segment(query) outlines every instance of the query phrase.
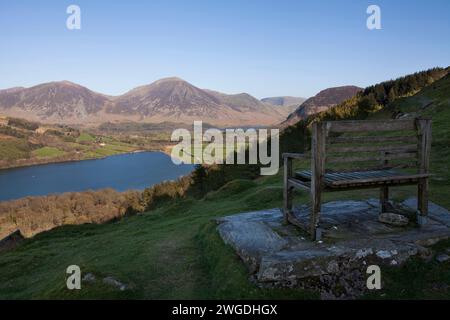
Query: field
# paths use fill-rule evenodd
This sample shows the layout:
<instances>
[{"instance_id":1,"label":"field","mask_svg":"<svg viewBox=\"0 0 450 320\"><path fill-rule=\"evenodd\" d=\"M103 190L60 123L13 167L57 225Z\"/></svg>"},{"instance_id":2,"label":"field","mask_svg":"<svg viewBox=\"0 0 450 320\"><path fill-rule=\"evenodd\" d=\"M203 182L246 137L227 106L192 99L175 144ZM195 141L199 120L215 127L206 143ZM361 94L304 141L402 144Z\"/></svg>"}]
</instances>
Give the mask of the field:
<instances>
[{"instance_id":1,"label":"field","mask_svg":"<svg viewBox=\"0 0 450 320\"><path fill-rule=\"evenodd\" d=\"M152 149L150 145L138 144L132 141L125 142L113 137L105 135L90 133L63 126L44 126L37 123L29 122L22 119L12 119L2 118L7 120L0 122L0 168L7 168L54 162L100 158L112 155L146 149Z\"/></svg>"},{"instance_id":2,"label":"field","mask_svg":"<svg viewBox=\"0 0 450 320\"><path fill-rule=\"evenodd\" d=\"M61 156L65 154L65 152L54 147L43 147L33 151L33 156L35 156L39 158L49 158Z\"/></svg>"}]
</instances>

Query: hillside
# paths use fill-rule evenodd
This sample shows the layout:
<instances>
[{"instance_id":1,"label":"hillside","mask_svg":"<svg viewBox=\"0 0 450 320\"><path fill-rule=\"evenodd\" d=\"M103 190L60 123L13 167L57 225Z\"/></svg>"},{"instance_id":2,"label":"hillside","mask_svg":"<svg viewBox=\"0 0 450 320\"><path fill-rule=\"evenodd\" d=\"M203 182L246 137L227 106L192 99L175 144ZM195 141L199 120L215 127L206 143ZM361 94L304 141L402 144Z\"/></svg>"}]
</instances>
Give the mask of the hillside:
<instances>
[{"instance_id":1,"label":"hillside","mask_svg":"<svg viewBox=\"0 0 450 320\"><path fill-rule=\"evenodd\" d=\"M278 106L278 110L284 110L287 114L291 114L294 111L304 102L305 102L306 98L300 97L284 96L280 96L278 97L269 97L261 99L262 102L270 104L276 106Z\"/></svg>"},{"instance_id":2,"label":"hillside","mask_svg":"<svg viewBox=\"0 0 450 320\"><path fill-rule=\"evenodd\" d=\"M17 118L11 118L0 116L0 169L14 167L56 162L100 158L111 155L135 151L143 148L136 144L126 143L105 135L97 135L62 125L46 125Z\"/></svg>"},{"instance_id":3,"label":"hillside","mask_svg":"<svg viewBox=\"0 0 450 320\"><path fill-rule=\"evenodd\" d=\"M292 112L282 124L282 127L286 127L294 124L303 119L305 119L309 116L326 110L341 103L346 100L352 97L363 89L355 86L342 86L340 87L329 88L321 91L316 95L308 99L301 104L296 110Z\"/></svg>"},{"instance_id":4,"label":"hillside","mask_svg":"<svg viewBox=\"0 0 450 320\"><path fill-rule=\"evenodd\" d=\"M245 93L229 95L209 90L200 89L179 78L166 78L134 89L120 96L112 97L97 93L79 85L67 81L46 83L29 88L13 88L0 91L0 112L8 116L17 117L39 122L89 126L95 126L105 122L122 122L126 121L158 123L163 122L188 123L192 125L193 120L198 120L218 126L265 125L272 125L278 123L287 116L288 110L264 103Z\"/></svg>"},{"instance_id":5,"label":"hillside","mask_svg":"<svg viewBox=\"0 0 450 320\"><path fill-rule=\"evenodd\" d=\"M269 97L261 99L262 102L275 106L276 106L278 111L284 114L290 115L293 112L307 99L300 97L284 96L280 96L278 97Z\"/></svg>"},{"instance_id":6,"label":"hillside","mask_svg":"<svg viewBox=\"0 0 450 320\"><path fill-rule=\"evenodd\" d=\"M92 91L86 88L68 81L61 81L42 84L29 88L15 88L0 91L0 110L6 115L33 120L40 120L49 123L70 123L74 121L81 122L88 119L90 115L95 114L104 109L107 103L109 103L109 98L101 94Z\"/></svg>"},{"instance_id":7,"label":"hillside","mask_svg":"<svg viewBox=\"0 0 450 320\"><path fill-rule=\"evenodd\" d=\"M127 217L112 223L100 225L66 226L39 235L26 241L15 250L0 254L0 298L76 298L203 299L226 298L233 299L256 298L318 298L317 293L288 289L262 289L254 286L248 279L247 271L232 249L221 242L211 218L239 212L282 206L282 172L275 176L261 178L254 180L243 180L243 173L231 175L229 171L225 173L232 181L199 199L193 197L173 198L162 196L163 201L156 207L139 216ZM423 88L403 97L392 100L382 107L365 114L366 118L388 119L403 116L408 117L424 115L433 117L433 134L431 172L436 174L430 181L430 200L450 209L450 172L449 168L450 158L450 75L435 78ZM450 271L448 264L415 259L400 267L383 267L383 289L365 297L379 299L437 299L448 298L450 283ZM97 278L96 282L83 282L83 289L71 291L65 289L65 267L74 263L78 263L84 273L92 273ZM379 190L362 190L357 192L327 193L324 200L345 199L365 199L378 196ZM122 291L102 283L101 278L111 276L128 285L127 289ZM404 198L415 193L415 187L398 187L393 194L395 199ZM433 247L433 256L448 249L450 245L448 241ZM303 192L296 196L296 202L308 202L308 195ZM306 168L309 164L303 161L295 164L296 168ZM346 109L350 118L359 113Z\"/></svg>"},{"instance_id":8,"label":"hillside","mask_svg":"<svg viewBox=\"0 0 450 320\"><path fill-rule=\"evenodd\" d=\"M303 103L306 99L302 97L283 96L279 96L277 97L269 97L261 99L262 102L267 103L278 106L290 106L297 105L297 106Z\"/></svg>"}]
</instances>

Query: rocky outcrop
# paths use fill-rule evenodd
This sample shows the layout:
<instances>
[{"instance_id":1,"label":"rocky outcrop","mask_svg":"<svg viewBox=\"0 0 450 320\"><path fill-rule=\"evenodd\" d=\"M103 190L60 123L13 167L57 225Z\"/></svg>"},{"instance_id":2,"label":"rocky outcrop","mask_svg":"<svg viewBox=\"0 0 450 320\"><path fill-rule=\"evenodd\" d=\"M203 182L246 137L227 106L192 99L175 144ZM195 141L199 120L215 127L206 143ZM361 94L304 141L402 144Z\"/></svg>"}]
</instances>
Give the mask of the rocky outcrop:
<instances>
[{"instance_id":1,"label":"rocky outcrop","mask_svg":"<svg viewBox=\"0 0 450 320\"><path fill-rule=\"evenodd\" d=\"M366 292L367 266L372 265L399 266L413 256L428 258L432 255L427 246L434 244L441 240L450 238L450 212L434 203L430 203L428 224L420 228L411 223L403 226L382 223L378 219L380 209L379 202L374 199L365 201L336 201L323 204L321 215L321 228L323 228L323 241L312 242L302 230L308 227L309 209L305 206L297 207L294 211L296 222L301 228L284 224L280 209L275 209L239 214L218 219L218 231L224 241L233 247L248 267L253 278L260 286L285 286L319 290L324 298L353 298ZM392 207L403 215L408 212L414 213L410 206L414 204L415 199L409 199L401 203L392 203Z\"/></svg>"},{"instance_id":2,"label":"rocky outcrop","mask_svg":"<svg viewBox=\"0 0 450 320\"><path fill-rule=\"evenodd\" d=\"M314 97L308 99L299 106L295 111L290 114L287 118L281 125L283 127L287 127L296 123L301 120L306 119L310 115L324 111L328 110L330 108L335 106L352 97L363 89L355 86L342 86L340 87L329 88L321 91Z\"/></svg>"},{"instance_id":3,"label":"rocky outcrop","mask_svg":"<svg viewBox=\"0 0 450 320\"><path fill-rule=\"evenodd\" d=\"M378 218L380 222L390 225L397 226L407 226L409 223L409 219L405 216L403 215L390 212L388 212L380 214Z\"/></svg>"},{"instance_id":4,"label":"rocky outcrop","mask_svg":"<svg viewBox=\"0 0 450 320\"><path fill-rule=\"evenodd\" d=\"M25 239L21 233L20 230L17 230L12 233L4 238L0 240L0 252L9 250L14 248L19 244Z\"/></svg>"}]
</instances>

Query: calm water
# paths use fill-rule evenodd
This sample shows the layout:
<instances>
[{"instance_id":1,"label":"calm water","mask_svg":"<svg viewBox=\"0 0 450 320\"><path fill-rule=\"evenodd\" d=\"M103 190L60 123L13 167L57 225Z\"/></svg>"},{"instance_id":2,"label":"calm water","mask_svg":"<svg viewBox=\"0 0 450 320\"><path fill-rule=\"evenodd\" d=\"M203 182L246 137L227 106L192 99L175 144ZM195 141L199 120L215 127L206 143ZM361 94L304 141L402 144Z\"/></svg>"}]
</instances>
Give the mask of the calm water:
<instances>
[{"instance_id":1,"label":"calm water","mask_svg":"<svg viewBox=\"0 0 450 320\"><path fill-rule=\"evenodd\" d=\"M142 190L154 184L167 180L172 180L187 174L193 170L193 165L174 165L169 156L160 152L143 152L112 156L104 159L42 165L12 169L0 170L0 201L20 198L27 196L35 196L74 191L82 191L92 189L112 188L121 191L132 189Z\"/></svg>"}]
</instances>

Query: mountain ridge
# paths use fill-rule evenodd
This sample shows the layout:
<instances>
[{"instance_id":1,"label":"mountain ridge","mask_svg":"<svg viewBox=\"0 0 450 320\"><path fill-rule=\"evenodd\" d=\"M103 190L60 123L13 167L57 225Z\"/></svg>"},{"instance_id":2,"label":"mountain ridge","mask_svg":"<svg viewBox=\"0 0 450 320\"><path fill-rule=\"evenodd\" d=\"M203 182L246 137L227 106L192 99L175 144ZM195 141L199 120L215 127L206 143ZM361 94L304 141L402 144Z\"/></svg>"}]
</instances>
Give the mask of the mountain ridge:
<instances>
[{"instance_id":1,"label":"mountain ridge","mask_svg":"<svg viewBox=\"0 0 450 320\"><path fill-rule=\"evenodd\" d=\"M178 77L162 78L149 84L136 87L119 96L111 96L96 92L78 84L66 80L45 83L27 88L18 87L0 90L0 112L8 116L19 117L30 120L48 123L75 124L95 125L109 121L159 122L168 121L183 123L191 123L195 120L201 120L218 126L235 125L273 125L283 120L288 112L284 110L278 110L273 106L259 100L247 93L227 94L207 89L201 89Z\"/></svg>"},{"instance_id":2,"label":"mountain ridge","mask_svg":"<svg viewBox=\"0 0 450 320\"><path fill-rule=\"evenodd\" d=\"M288 116L286 120L282 122L281 126L286 127L294 124L303 119L307 118L309 115L321 112L335 106L352 97L363 90L363 88L351 85L333 87L322 90L314 96L306 100L295 110Z\"/></svg>"},{"instance_id":3,"label":"mountain ridge","mask_svg":"<svg viewBox=\"0 0 450 320\"><path fill-rule=\"evenodd\" d=\"M275 97L270 97L262 98L261 101L267 103L277 106L291 106L295 105L298 106L308 99L303 97L285 96L273 96Z\"/></svg>"}]
</instances>

